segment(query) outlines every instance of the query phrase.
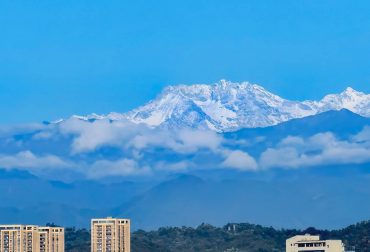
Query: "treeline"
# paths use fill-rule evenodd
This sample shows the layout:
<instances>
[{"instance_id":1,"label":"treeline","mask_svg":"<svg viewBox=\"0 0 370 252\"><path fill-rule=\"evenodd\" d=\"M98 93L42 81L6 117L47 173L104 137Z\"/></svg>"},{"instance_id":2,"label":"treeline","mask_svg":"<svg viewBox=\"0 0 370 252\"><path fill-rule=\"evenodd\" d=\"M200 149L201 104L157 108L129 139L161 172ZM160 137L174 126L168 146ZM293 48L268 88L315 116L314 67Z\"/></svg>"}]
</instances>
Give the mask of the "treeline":
<instances>
[{"instance_id":1,"label":"treeline","mask_svg":"<svg viewBox=\"0 0 370 252\"><path fill-rule=\"evenodd\" d=\"M299 234L319 234L324 239L342 239L347 248L356 249L356 252L370 252L370 222L362 222L343 229L330 231L326 230L318 230L314 228L309 228L305 230L287 229L278 230L271 227L264 227L259 225L245 224L229 224L220 228L205 224L200 225L196 228L182 227L175 227L161 228L156 231L147 231L139 230L132 233L131 242L132 252L227 252L262 252L285 251L285 240L290 237ZM88 230L84 229L66 228L66 252L90 252L90 234Z\"/></svg>"}]
</instances>

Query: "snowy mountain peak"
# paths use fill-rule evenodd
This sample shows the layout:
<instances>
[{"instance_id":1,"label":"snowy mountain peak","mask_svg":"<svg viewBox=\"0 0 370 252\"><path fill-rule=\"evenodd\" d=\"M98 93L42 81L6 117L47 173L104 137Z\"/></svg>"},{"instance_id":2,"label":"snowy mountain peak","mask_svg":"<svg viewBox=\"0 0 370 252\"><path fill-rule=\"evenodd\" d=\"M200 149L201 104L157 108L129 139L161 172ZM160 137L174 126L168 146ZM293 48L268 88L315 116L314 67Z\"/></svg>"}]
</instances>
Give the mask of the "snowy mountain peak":
<instances>
[{"instance_id":1,"label":"snowy mountain peak","mask_svg":"<svg viewBox=\"0 0 370 252\"><path fill-rule=\"evenodd\" d=\"M230 131L245 127L263 127L275 124L295 118L313 114L309 107L298 102L289 101L282 98L269 92L262 87L258 85L247 82L238 83L225 80L220 81L211 85L202 84L169 86L153 101L128 113L124 116L134 123L144 123L150 126L154 127L158 126L172 128L186 127L197 128L207 128L219 131Z\"/></svg>"},{"instance_id":2,"label":"snowy mountain peak","mask_svg":"<svg viewBox=\"0 0 370 252\"><path fill-rule=\"evenodd\" d=\"M367 117L370 116L370 96L362 92L357 91L351 87L347 87L344 91L339 94L330 94L325 96L322 100L318 102L314 102L314 107L320 112L331 110L347 109L353 112Z\"/></svg>"},{"instance_id":3,"label":"snowy mountain peak","mask_svg":"<svg viewBox=\"0 0 370 252\"><path fill-rule=\"evenodd\" d=\"M350 94L353 93L358 93L358 91L357 91L351 87L347 87L342 93Z\"/></svg>"},{"instance_id":4,"label":"snowy mountain peak","mask_svg":"<svg viewBox=\"0 0 370 252\"><path fill-rule=\"evenodd\" d=\"M107 116L101 115L99 115L95 113L93 113L91 114L86 116L72 115L72 118L74 118L82 120L100 120L105 118Z\"/></svg>"},{"instance_id":5,"label":"snowy mountain peak","mask_svg":"<svg viewBox=\"0 0 370 252\"><path fill-rule=\"evenodd\" d=\"M354 99L359 99L359 98L361 99L367 96L365 93L361 92L356 90L351 87L347 87L341 94L340 92L340 96L343 97Z\"/></svg>"},{"instance_id":6,"label":"snowy mountain peak","mask_svg":"<svg viewBox=\"0 0 370 252\"><path fill-rule=\"evenodd\" d=\"M124 114L111 112L107 115L92 114L88 116L73 116L79 119L89 121L104 119L115 120L128 120L135 123L142 123L152 127L161 127L175 129L186 127L202 129L211 129L217 131L233 131L242 128L250 128L270 126L296 118L300 118L330 110L339 110L344 108L360 115L370 117L370 96L349 87L339 94L329 94L319 101L290 101L268 91L261 86L247 82L240 83L223 80L211 85L203 84L168 86L156 98L145 105Z\"/></svg>"}]
</instances>

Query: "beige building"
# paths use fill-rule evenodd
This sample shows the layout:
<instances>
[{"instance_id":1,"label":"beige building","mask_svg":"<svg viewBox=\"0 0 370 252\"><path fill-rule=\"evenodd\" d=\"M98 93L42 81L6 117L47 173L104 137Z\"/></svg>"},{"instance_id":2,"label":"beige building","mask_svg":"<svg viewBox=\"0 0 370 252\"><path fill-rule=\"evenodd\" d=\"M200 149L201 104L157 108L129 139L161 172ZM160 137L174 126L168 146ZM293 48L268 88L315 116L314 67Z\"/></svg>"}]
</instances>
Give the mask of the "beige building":
<instances>
[{"instance_id":1,"label":"beige building","mask_svg":"<svg viewBox=\"0 0 370 252\"><path fill-rule=\"evenodd\" d=\"M56 227L39 227L40 252L64 252L65 248L64 241L64 228Z\"/></svg>"},{"instance_id":2,"label":"beige building","mask_svg":"<svg viewBox=\"0 0 370 252\"><path fill-rule=\"evenodd\" d=\"M64 228L56 227L41 227L33 225L0 225L0 252L64 252Z\"/></svg>"},{"instance_id":3,"label":"beige building","mask_svg":"<svg viewBox=\"0 0 370 252\"><path fill-rule=\"evenodd\" d=\"M110 217L106 218L100 219L91 219L91 252L130 252L130 219L117 219Z\"/></svg>"},{"instance_id":4,"label":"beige building","mask_svg":"<svg viewBox=\"0 0 370 252\"><path fill-rule=\"evenodd\" d=\"M320 240L320 236L316 235L298 235L286 240L286 252L344 252L344 244L339 240Z\"/></svg>"}]
</instances>

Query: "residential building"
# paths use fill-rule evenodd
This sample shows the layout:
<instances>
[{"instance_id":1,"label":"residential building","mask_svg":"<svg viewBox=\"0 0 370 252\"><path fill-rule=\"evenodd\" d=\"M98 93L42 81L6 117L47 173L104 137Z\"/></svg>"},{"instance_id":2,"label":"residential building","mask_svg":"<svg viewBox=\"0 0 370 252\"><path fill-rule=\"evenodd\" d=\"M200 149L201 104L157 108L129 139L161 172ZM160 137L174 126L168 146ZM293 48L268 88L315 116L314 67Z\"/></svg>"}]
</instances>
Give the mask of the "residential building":
<instances>
[{"instance_id":1,"label":"residential building","mask_svg":"<svg viewBox=\"0 0 370 252\"><path fill-rule=\"evenodd\" d=\"M117 219L110 217L106 218L100 219L91 219L91 252L130 252L130 219Z\"/></svg>"},{"instance_id":2,"label":"residential building","mask_svg":"<svg viewBox=\"0 0 370 252\"><path fill-rule=\"evenodd\" d=\"M64 252L65 248L64 239L64 228L56 227L39 227L40 250L40 252Z\"/></svg>"},{"instance_id":3,"label":"residential building","mask_svg":"<svg viewBox=\"0 0 370 252\"><path fill-rule=\"evenodd\" d=\"M41 227L34 225L0 225L0 252L64 252L64 228L56 227Z\"/></svg>"},{"instance_id":4,"label":"residential building","mask_svg":"<svg viewBox=\"0 0 370 252\"><path fill-rule=\"evenodd\" d=\"M320 240L320 236L316 235L298 235L286 240L286 252L345 252L344 245L341 240Z\"/></svg>"}]
</instances>

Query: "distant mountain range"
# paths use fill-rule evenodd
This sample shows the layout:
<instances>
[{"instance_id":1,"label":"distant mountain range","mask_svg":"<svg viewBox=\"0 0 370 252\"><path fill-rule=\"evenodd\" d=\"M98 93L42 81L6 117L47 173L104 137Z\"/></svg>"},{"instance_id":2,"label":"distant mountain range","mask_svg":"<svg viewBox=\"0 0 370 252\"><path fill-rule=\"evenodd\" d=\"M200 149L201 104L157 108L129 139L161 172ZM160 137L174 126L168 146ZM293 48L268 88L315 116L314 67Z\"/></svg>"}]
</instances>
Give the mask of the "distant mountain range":
<instances>
[{"instance_id":1,"label":"distant mountain range","mask_svg":"<svg viewBox=\"0 0 370 252\"><path fill-rule=\"evenodd\" d=\"M155 99L143 106L126 113L110 113L106 115L93 114L86 116L72 116L82 120L91 121L105 119L116 121L123 120L128 120L135 123L142 123L152 127L159 127L176 129L187 127L201 129L209 129L221 132L235 131L244 128L251 128L272 126L292 119L301 118L332 110L346 109L365 117L370 117L370 95L355 90L349 87L340 94L329 94L319 101L291 101L275 95L258 85L247 82L238 83L223 80L212 85L204 84L169 86Z\"/></svg>"},{"instance_id":2,"label":"distant mountain range","mask_svg":"<svg viewBox=\"0 0 370 252\"><path fill-rule=\"evenodd\" d=\"M4 223L28 223L42 224L53 222L64 225L86 226L90 217L111 215L133 218L133 228L153 229L163 226L193 226L203 222L219 225L229 222L248 222L279 227L307 227L334 228L370 218L370 169L370 96L349 88L340 94L326 96L320 101L290 101L277 96L254 84L221 81L213 85L174 86L166 88L156 99L139 108L127 113L112 113L105 115L76 116L51 123L33 124L0 129L0 214Z\"/></svg>"},{"instance_id":3,"label":"distant mountain range","mask_svg":"<svg viewBox=\"0 0 370 252\"><path fill-rule=\"evenodd\" d=\"M19 130L14 134L1 135L0 153L18 153L22 150L30 150L33 154L0 157L0 162L6 166L21 160L22 171L11 168L0 170L0 213L4 223L28 222L39 224L54 222L63 225L87 226L90 217L110 215L133 218L133 228L153 229L163 226L194 226L203 222L219 225L229 222L250 222L277 227L302 228L313 226L320 228L338 228L370 217L370 194L369 165L370 161L369 134L370 119L345 109L337 111L329 111L263 128L248 128L226 133L213 133L222 139L222 145L213 150L197 149L174 149L161 141L159 146L144 148L140 145L132 159L136 158L139 168L147 166L153 169L150 174L139 176L129 176L116 170L126 169L130 162L113 162L129 154L131 143L126 147L122 143L130 143L132 138L121 138L120 131L127 133L131 128L112 128L117 122L108 122L108 127L101 127L98 121L88 122L77 120L88 132L86 139L89 143L102 137L101 133L107 133L111 140L110 130L119 132L113 139L113 145L99 145L95 149L77 153L71 152L70 146L76 142L76 133L64 135L59 132L64 123L48 125L40 129ZM57 156L67 164L66 168L49 168L44 175L42 167L27 168L24 164L29 158L29 166L45 160L47 166L51 164L45 153ZM101 177L85 177L78 173L100 168ZM255 169L243 168L248 159L244 153L248 153L259 166ZM74 179L69 182L59 182L67 172ZM158 129L148 133L150 139L161 133ZM224 164L231 157L236 157L235 163ZM143 136L143 131L133 133L137 142L136 135ZM266 160L267 153L278 153ZM274 157L278 168L271 164ZM181 141L189 140L191 134ZM55 173L52 179L48 178L50 174ZM209 142L214 140L206 135Z\"/></svg>"}]
</instances>

